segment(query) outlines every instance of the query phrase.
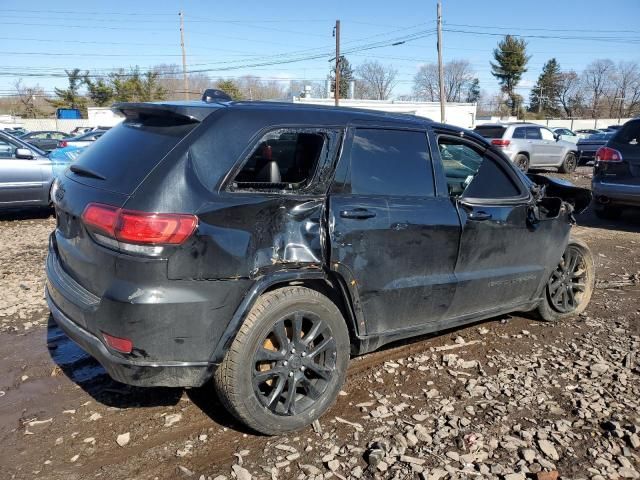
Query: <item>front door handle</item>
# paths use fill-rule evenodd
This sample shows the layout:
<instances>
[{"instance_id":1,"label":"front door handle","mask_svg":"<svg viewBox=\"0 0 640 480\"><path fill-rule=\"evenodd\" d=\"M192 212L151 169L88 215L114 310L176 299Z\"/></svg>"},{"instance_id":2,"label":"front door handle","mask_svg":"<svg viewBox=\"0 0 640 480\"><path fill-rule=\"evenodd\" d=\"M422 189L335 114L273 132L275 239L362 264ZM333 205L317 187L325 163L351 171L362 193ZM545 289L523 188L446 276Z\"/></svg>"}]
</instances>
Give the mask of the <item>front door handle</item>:
<instances>
[{"instance_id":1,"label":"front door handle","mask_svg":"<svg viewBox=\"0 0 640 480\"><path fill-rule=\"evenodd\" d=\"M471 220L477 221L481 221L488 220L492 218L492 214L482 211L476 211L469 213L468 218Z\"/></svg>"},{"instance_id":2,"label":"front door handle","mask_svg":"<svg viewBox=\"0 0 640 480\"><path fill-rule=\"evenodd\" d=\"M355 208L351 210L344 210L339 213L342 218L355 219L365 219L372 218L376 216L376 212L363 208Z\"/></svg>"}]
</instances>

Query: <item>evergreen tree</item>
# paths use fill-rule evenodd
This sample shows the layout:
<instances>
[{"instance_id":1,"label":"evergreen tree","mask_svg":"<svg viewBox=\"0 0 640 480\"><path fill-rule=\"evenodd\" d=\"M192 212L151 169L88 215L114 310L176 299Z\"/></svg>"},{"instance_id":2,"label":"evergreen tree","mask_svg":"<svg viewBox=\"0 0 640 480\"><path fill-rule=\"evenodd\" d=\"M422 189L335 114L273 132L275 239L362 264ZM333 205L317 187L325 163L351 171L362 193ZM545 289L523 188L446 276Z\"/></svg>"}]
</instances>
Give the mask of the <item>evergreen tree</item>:
<instances>
[{"instance_id":1,"label":"evergreen tree","mask_svg":"<svg viewBox=\"0 0 640 480\"><path fill-rule=\"evenodd\" d=\"M345 98L348 96L349 86L350 82L354 80L354 73L349 61L344 56L340 56L339 65L340 77L339 94L339 98ZM336 86L335 72L335 68L332 68L330 74L331 87L333 92L335 92Z\"/></svg>"},{"instance_id":2,"label":"evergreen tree","mask_svg":"<svg viewBox=\"0 0 640 480\"><path fill-rule=\"evenodd\" d=\"M99 79L95 82L91 80L87 74L84 78L84 82L87 87L89 97L97 107L101 107L108 106L113 101L114 93L113 88L102 79Z\"/></svg>"},{"instance_id":3,"label":"evergreen tree","mask_svg":"<svg viewBox=\"0 0 640 480\"><path fill-rule=\"evenodd\" d=\"M47 99L47 102L56 108L67 108L80 109L83 115L86 116L86 98L80 94L80 89L88 72L81 73L81 70L76 68L72 70L64 70L68 78L68 88L62 89L56 87L54 91L57 98L51 99Z\"/></svg>"},{"instance_id":4,"label":"evergreen tree","mask_svg":"<svg viewBox=\"0 0 640 480\"><path fill-rule=\"evenodd\" d=\"M502 91L508 95L508 104L512 115L517 115L520 106L522 102L520 96L514 92L522 77L523 73L527 71L526 66L530 58L526 53L527 42L507 34L505 38L498 43L498 47L494 50L493 55L496 63L490 62L492 69L492 75L497 78L502 87Z\"/></svg>"},{"instance_id":5,"label":"evergreen tree","mask_svg":"<svg viewBox=\"0 0 640 480\"><path fill-rule=\"evenodd\" d=\"M238 85L233 80L229 79L221 79L216 83L215 88L223 91L229 95L233 100L238 100L242 99L242 94L240 89Z\"/></svg>"},{"instance_id":6,"label":"evergreen tree","mask_svg":"<svg viewBox=\"0 0 640 480\"><path fill-rule=\"evenodd\" d=\"M529 111L554 116L559 114L559 99L562 88L562 77L560 67L555 58L551 58L544 66L535 86L531 89Z\"/></svg>"},{"instance_id":7,"label":"evergreen tree","mask_svg":"<svg viewBox=\"0 0 640 480\"><path fill-rule=\"evenodd\" d=\"M479 99L481 94L480 89L479 78L475 78L469 83L466 98L466 102L471 103L477 103Z\"/></svg>"}]
</instances>

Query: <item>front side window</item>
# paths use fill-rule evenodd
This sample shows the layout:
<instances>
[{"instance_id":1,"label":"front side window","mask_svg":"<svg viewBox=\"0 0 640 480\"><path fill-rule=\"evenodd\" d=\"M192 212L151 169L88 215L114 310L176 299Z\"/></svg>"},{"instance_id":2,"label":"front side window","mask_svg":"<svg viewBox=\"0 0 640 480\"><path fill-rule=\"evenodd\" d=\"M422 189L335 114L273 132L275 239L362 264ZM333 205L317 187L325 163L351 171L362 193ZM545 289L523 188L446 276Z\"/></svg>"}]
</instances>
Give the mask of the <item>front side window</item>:
<instances>
[{"instance_id":1,"label":"front side window","mask_svg":"<svg viewBox=\"0 0 640 480\"><path fill-rule=\"evenodd\" d=\"M2 139L0 139L0 159L4 159L13 158L15 148L13 145L6 141Z\"/></svg>"},{"instance_id":2,"label":"front side window","mask_svg":"<svg viewBox=\"0 0 640 480\"><path fill-rule=\"evenodd\" d=\"M545 128L541 128L540 131L541 131L542 139L544 140L548 140L552 141L556 139L555 138L552 132L549 130Z\"/></svg>"},{"instance_id":3,"label":"front side window","mask_svg":"<svg viewBox=\"0 0 640 480\"><path fill-rule=\"evenodd\" d=\"M438 138L438 145L446 177L450 196L458 197L493 199L511 198L519 196L520 191L517 185L496 161L471 145L456 138L443 136Z\"/></svg>"},{"instance_id":4,"label":"front side window","mask_svg":"<svg viewBox=\"0 0 640 480\"><path fill-rule=\"evenodd\" d=\"M355 194L415 197L433 196L434 192L433 175L426 133L422 131L416 131L381 129L368 129L362 128L355 131L351 152L351 165L350 172L351 192Z\"/></svg>"},{"instance_id":5,"label":"front side window","mask_svg":"<svg viewBox=\"0 0 640 480\"><path fill-rule=\"evenodd\" d=\"M279 129L267 133L260 140L241 169L236 176L232 184L232 189L287 190L299 190L308 186L314 175L320 158L327 141L327 132L308 130Z\"/></svg>"}]
</instances>

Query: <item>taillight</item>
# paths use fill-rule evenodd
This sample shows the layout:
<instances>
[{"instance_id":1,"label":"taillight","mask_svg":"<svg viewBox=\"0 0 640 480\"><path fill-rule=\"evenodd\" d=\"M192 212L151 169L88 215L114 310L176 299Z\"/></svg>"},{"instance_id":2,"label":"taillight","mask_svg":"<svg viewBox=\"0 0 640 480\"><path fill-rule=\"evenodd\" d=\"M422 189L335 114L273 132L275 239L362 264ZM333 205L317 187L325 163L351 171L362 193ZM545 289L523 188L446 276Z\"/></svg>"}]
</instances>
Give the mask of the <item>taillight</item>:
<instances>
[{"instance_id":1,"label":"taillight","mask_svg":"<svg viewBox=\"0 0 640 480\"><path fill-rule=\"evenodd\" d=\"M103 332L102 331L102 335L107 345L114 350L123 353L128 354L132 352L133 346L132 341L128 339L116 337L110 335Z\"/></svg>"},{"instance_id":2,"label":"taillight","mask_svg":"<svg viewBox=\"0 0 640 480\"><path fill-rule=\"evenodd\" d=\"M64 140L60 140L58 143L58 148L63 148L68 146L68 142Z\"/></svg>"},{"instance_id":3,"label":"taillight","mask_svg":"<svg viewBox=\"0 0 640 480\"><path fill-rule=\"evenodd\" d=\"M614 149L607 147L602 147L597 150L595 157L595 162L620 162L623 160L620 152Z\"/></svg>"},{"instance_id":4,"label":"taillight","mask_svg":"<svg viewBox=\"0 0 640 480\"><path fill-rule=\"evenodd\" d=\"M500 147L506 147L510 145L510 140L498 139L492 139L491 144Z\"/></svg>"},{"instance_id":5,"label":"taillight","mask_svg":"<svg viewBox=\"0 0 640 480\"><path fill-rule=\"evenodd\" d=\"M125 243L132 243L142 245L176 245L184 243L194 232L198 223L197 216L189 214L180 214L150 213L123 209L104 204L91 203L85 209L81 217L86 226L97 234ZM113 242L106 242L111 246Z\"/></svg>"}]
</instances>

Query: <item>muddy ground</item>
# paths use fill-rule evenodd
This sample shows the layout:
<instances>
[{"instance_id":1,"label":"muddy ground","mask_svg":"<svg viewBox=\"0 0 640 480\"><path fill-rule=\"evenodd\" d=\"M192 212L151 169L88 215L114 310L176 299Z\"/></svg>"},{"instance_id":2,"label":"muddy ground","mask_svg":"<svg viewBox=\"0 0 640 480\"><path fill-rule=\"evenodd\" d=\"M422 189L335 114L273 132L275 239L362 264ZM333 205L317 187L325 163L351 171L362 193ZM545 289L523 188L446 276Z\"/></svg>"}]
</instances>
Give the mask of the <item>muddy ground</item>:
<instances>
[{"instance_id":1,"label":"muddy ground","mask_svg":"<svg viewBox=\"0 0 640 480\"><path fill-rule=\"evenodd\" d=\"M189 390L132 388L110 380L101 367L65 337L49 320L43 296L47 236L55 224L48 212L34 211L0 216L0 461L0 478L108 479L197 478L373 478L505 478L509 480L543 477L543 471L559 472L562 478L639 478L640 465L640 369L637 362L640 345L640 217L635 211L616 221L600 221L590 213L579 217L575 235L587 241L595 255L598 285L586 314L553 325L538 321L531 315L511 315L390 347L353 360L345 386L335 406L313 427L278 439L257 435L243 428L224 411L211 388ZM589 185L589 167L565 177L581 185Z\"/></svg>"}]
</instances>

